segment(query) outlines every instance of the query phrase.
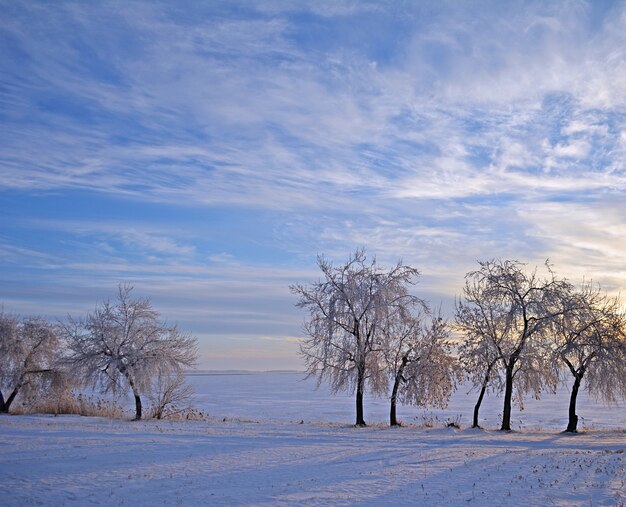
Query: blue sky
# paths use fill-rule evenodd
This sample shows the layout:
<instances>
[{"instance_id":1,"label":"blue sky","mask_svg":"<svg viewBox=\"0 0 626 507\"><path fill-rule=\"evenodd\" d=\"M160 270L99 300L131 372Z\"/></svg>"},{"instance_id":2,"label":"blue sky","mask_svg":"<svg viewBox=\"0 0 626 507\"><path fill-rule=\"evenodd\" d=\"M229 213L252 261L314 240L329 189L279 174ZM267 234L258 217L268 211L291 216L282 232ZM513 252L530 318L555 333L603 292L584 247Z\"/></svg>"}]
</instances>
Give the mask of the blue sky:
<instances>
[{"instance_id":1,"label":"blue sky","mask_svg":"<svg viewBox=\"0 0 626 507\"><path fill-rule=\"evenodd\" d=\"M402 259L423 272L416 291L450 314L465 274L479 260L497 257L539 263L549 257L558 273L576 280L592 278L613 293L626 292L626 10L625 2L342 2L325 0L313 2L260 1L160 2L0 2L0 302L6 311L55 317L84 314L113 293L119 281L134 283L138 295L149 295L163 316L198 336L202 368L270 369L303 367L296 353L304 315L294 307L288 284L316 280L316 253L341 262L355 248L364 246L384 264Z\"/></svg>"}]
</instances>

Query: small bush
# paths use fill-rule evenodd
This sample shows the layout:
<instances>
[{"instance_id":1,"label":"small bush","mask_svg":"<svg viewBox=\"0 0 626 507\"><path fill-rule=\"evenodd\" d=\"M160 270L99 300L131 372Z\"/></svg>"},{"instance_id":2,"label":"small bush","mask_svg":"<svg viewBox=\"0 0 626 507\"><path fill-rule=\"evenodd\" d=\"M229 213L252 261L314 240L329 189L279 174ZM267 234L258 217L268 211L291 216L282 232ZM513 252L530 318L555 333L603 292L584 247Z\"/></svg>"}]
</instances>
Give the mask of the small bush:
<instances>
[{"instance_id":1,"label":"small bush","mask_svg":"<svg viewBox=\"0 0 626 507\"><path fill-rule=\"evenodd\" d=\"M170 406L163 409L159 410L152 407L148 414L149 417L159 419L165 419L181 421L184 420L206 420L209 416L208 414L194 407L187 407L179 408L175 406Z\"/></svg>"},{"instance_id":2,"label":"small bush","mask_svg":"<svg viewBox=\"0 0 626 507\"><path fill-rule=\"evenodd\" d=\"M449 417L446 420L446 427L451 427L457 429L461 429L461 425L460 423L461 419L461 415L460 414L456 416L453 419Z\"/></svg>"},{"instance_id":3,"label":"small bush","mask_svg":"<svg viewBox=\"0 0 626 507\"><path fill-rule=\"evenodd\" d=\"M439 418L435 415L429 413L416 417L416 425L422 428L431 429L439 425Z\"/></svg>"}]
</instances>

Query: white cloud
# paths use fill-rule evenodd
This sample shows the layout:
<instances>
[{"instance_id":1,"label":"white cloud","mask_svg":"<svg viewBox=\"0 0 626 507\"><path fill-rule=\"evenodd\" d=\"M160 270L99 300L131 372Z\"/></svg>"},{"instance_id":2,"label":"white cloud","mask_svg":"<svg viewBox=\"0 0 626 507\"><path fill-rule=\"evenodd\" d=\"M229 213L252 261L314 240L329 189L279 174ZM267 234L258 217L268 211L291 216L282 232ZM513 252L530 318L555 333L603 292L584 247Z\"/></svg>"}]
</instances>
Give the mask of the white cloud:
<instances>
[{"instance_id":1,"label":"white cloud","mask_svg":"<svg viewBox=\"0 0 626 507\"><path fill-rule=\"evenodd\" d=\"M590 144L585 140L579 140L566 143L560 143L555 146L553 151L556 156L561 157L565 157L577 159L581 159L588 155L591 148Z\"/></svg>"}]
</instances>

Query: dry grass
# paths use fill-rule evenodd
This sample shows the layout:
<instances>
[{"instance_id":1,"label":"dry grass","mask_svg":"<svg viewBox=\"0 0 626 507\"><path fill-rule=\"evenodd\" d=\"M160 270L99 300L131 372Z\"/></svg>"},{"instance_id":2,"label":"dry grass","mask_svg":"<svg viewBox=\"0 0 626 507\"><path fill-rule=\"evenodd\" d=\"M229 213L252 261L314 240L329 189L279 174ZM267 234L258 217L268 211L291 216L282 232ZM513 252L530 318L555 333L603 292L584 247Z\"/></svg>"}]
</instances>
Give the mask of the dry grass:
<instances>
[{"instance_id":1,"label":"dry grass","mask_svg":"<svg viewBox=\"0 0 626 507\"><path fill-rule=\"evenodd\" d=\"M78 394L57 398L53 398L18 404L13 408L12 412L16 414L30 414L34 413L61 414L69 414L85 416L108 417L108 418L121 419L131 416L121 405L114 400L109 400Z\"/></svg>"},{"instance_id":2,"label":"dry grass","mask_svg":"<svg viewBox=\"0 0 626 507\"><path fill-rule=\"evenodd\" d=\"M157 417L157 411L153 408L149 409L147 416L149 418L155 418L173 420L181 421L182 420L206 420L209 416L208 414L194 407L178 408L175 406L165 408L161 413L161 417Z\"/></svg>"},{"instance_id":3,"label":"dry grass","mask_svg":"<svg viewBox=\"0 0 626 507\"><path fill-rule=\"evenodd\" d=\"M80 394L72 394L63 396L52 396L45 399L22 401L12 406L11 413L16 414L68 414L95 417L103 417L115 419L124 419L132 417L132 413L114 400ZM158 412L154 407L150 407L145 411L144 419L156 418L157 412L161 414L161 419L175 420L179 421L186 420L204 420L208 419L208 414L194 407L187 406L182 408L170 406Z\"/></svg>"}]
</instances>

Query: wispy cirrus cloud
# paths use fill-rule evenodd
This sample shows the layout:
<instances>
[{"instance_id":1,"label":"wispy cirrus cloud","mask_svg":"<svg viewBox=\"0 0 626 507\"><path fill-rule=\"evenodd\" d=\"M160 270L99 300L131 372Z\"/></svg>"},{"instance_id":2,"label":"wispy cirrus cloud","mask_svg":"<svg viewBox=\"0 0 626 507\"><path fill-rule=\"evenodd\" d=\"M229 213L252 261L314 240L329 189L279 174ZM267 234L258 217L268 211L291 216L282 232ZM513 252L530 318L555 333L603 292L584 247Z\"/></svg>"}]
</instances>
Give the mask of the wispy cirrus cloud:
<instances>
[{"instance_id":1,"label":"wispy cirrus cloud","mask_svg":"<svg viewBox=\"0 0 626 507\"><path fill-rule=\"evenodd\" d=\"M447 163L470 178L486 161L467 162L467 156L431 161L423 156L398 158L396 144L421 138L423 151L450 153L450 139L457 139L460 147L488 150L490 137L528 137L535 142L536 114L526 125L509 121L530 107L538 107L545 93L569 92L582 108L583 96L571 84L581 79L566 77L573 73L588 75L589 69L572 60L574 53L558 38L569 29L579 36L583 29L575 16L559 19L564 9L546 14L528 14L499 30L492 28L477 38L477 29L491 24L488 15L466 27L444 18L426 25L427 31L413 38L415 50L391 68L380 69L358 52L347 61L340 48L316 55L299 47L290 35L294 28L286 16L266 19L230 19L201 23L168 19L148 5L120 12L119 18L154 45L146 43L137 52L113 66L126 82L110 83L96 76L69 79L71 67L58 62L40 78L42 85L51 83L105 111L125 116L142 128L128 144L111 139L110 123L103 119L70 151L61 138L56 140L64 154L88 151L93 155L74 162L65 155L66 168L39 179L40 169L17 180L17 185L90 185L96 188L158 196L184 193L205 180L216 186L215 196L238 196L223 180L236 179L243 200L251 196L241 193L251 187L270 190L278 175L286 179L291 194L309 198L324 183L334 188L385 187L395 181L374 168L371 159L358 163L361 143L377 144L376 162L382 163L393 154L408 177L428 179L428 170L439 171ZM406 84L425 81L413 68L414 61L438 74L436 91L464 84L460 97L426 96L419 88L406 92ZM85 32L110 40L79 7L70 8L75 24ZM436 42L449 52L451 75L445 65L430 61L422 54ZM493 85L501 76L514 80L524 93L498 95L497 90L507 90L506 86ZM467 117L494 116L502 106L510 110L498 126L490 119L466 125ZM396 125L396 119L412 110L423 111L415 124ZM507 34L515 36L493 56L487 43L504 39ZM36 41L31 43L34 61L43 62L48 55ZM513 70L527 72L540 86L525 85L526 79L515 78ZM579 144L555 144L556 154L575 149L581 155ZM559 58L564 60L569 72L547 71ZM478 72L471 66L483 60L492 64L491 72ZM470 145L476 129L484 131L483 144ZM135 179L132 167L152 166L151 177L141 170ZM546 74L558 76L562 81L542 84ZM621 69L613 66L611 83L619 80ZM198 129L199 139L184 132L185 126ZM486 105L478 91L489 89L489 100ZM612 38L620 37L610 23L606 29ZM534 65L524 65L521 58L535 58ZM528 35L539 25L543 35ZM528 90L532 88L534 101L528 102ZM66 141L78 140L73 131ZM177 178L172 177L172 169L181 171ZM268 60L254 63L263 54ZM214 202L208 192L204 201ZM77 49L65 48L70 55ZM16 178L5 178L8 185ZM614 50L610 58L619 59ZM167 132L168 142L161 144Z\"/></svg>"}]
</instances>

